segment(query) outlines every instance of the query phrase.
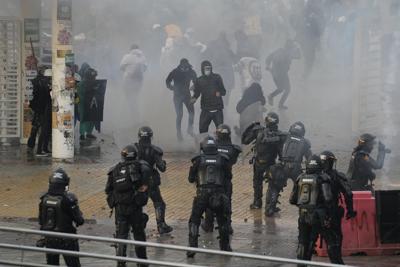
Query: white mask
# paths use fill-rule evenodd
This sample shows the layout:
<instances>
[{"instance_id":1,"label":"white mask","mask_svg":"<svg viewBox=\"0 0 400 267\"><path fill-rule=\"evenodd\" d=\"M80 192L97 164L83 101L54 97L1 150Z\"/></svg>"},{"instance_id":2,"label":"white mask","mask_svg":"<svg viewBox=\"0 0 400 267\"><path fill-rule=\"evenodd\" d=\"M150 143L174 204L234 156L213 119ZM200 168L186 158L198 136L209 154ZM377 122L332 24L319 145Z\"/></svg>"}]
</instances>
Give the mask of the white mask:
<instances>
[{"instance_id":1,"label":"white mask","mask_svg":"<svg viewBox=\"0 0 400 267\"><path fill-rule=\"evenodd\" d=\"M204 73L207 77L208 76L211 74L211 70L205 70Z\"/></svg>"}]
</instances>

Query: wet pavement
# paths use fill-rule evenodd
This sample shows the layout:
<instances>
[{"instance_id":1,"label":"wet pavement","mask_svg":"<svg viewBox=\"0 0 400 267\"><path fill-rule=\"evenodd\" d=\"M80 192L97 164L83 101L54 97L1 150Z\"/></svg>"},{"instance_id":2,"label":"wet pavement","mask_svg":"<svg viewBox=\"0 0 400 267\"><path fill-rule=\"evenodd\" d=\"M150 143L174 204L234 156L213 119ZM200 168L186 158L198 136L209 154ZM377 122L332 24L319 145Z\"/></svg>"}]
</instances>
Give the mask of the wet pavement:
<instances>
[{"instance_id":1,"label":"wet pavement","mask_svg":"<svg viewBox=\"0 0 400 267\"><path fill-rule=\"evenodd\" d=\"M114 230L113 219L109 218L109 212L105 200L104 188L106 180L106 172L119 158L118 150L109 137L105 136L99 140L100 150L81 151L77 154L74 163L53 161L49 158L36 158L25 151L25 146L15 147L0 147L0 225L37 229L37 223L33 218L37 218L37 208L39 196L46 191L48 178L52 170L61 166L72 176L70 190L79 196L81 209L90 223L79 229L79 233L93 235L112 236ZM294 258L297 244L297 209L288 204L288 197L291 187L291 182L282 194L281 203L282 212L274 218L265 218L262 210L252 211L248 209L252 199L252 169L245 159L234 166L233 225L235 232L232 238L233 251ZM195 188L187 182L191 153L168 153L164 156L168 165L168 171L162 175L161 191L167 205L167 222L174 227L173 234L160 237L157 233L153 208L150 202L146 209L150 217L147 232L149 241L181 245L187 245L187 223L190 213ZM169 251L150 248L148 258L213 266L291 266L235 258L197 254L193 260L187 260L184 252ZM399 266L400 256L388 256L384 257L345 257L346 263L359 266ZM113 255L115 251L110 245L95 242L81 241L81 251ZM33 245L38 238L32 236L26 237L0 233L1 242ZM203 248L218 248L217 233L205 233L201 232L200 243ZM83 266L114 266L115 264L106 261L82 259ZM19 259L21 253L0 250L0 259ZM24 253L25 260L39 263L44 261L44 257L36 253ZM327 258L315 258L320 261L327 261Z\"/></svg>"}]
</instances>

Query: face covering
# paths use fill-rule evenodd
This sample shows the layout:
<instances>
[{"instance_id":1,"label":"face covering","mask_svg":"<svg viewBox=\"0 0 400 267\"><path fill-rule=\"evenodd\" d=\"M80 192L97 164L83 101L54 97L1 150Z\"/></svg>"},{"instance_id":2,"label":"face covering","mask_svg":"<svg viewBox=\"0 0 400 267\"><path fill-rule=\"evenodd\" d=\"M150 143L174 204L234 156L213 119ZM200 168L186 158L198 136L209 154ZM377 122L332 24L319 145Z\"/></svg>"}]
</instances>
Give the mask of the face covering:
<instances>
[{"instance_id":1,"label":"face covering","mask_svg":"<svg viewBox=\"0 0 400 267\"><path fill-rule=\"evenodd\" d=\"M211 70L204 70L204 74L207 76L209 76L211 74Z\"/></svg>"}]
</instances>

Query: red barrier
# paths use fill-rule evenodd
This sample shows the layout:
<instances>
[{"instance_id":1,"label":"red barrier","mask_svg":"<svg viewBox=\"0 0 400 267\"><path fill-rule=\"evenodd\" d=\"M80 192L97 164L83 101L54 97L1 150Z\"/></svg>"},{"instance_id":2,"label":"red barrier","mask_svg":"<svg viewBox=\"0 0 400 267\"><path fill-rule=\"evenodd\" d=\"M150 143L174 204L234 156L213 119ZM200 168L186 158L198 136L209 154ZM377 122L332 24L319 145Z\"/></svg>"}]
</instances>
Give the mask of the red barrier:
<instances>
[{"instance_id":1,"label":"red barrier","mask_svg":"<svg viewBox=\"0 0 400 267\"><path fill-rule=\"evenodd\" d=\"M370 191L353 191L353 201L354 208L357 212L357 216L350 220L342 219L342 230L343 234L342 251L342 256L348 256L358 254L365 254L369 256L388 255L392 255L400 252L400 244L380 244L378 229L376 222L376 209L375 198ZM320 246L321 242L318 238L316 251L318 256L327 256L326 243L322 242L322 247Z\"/></svg>"}]
</instances>

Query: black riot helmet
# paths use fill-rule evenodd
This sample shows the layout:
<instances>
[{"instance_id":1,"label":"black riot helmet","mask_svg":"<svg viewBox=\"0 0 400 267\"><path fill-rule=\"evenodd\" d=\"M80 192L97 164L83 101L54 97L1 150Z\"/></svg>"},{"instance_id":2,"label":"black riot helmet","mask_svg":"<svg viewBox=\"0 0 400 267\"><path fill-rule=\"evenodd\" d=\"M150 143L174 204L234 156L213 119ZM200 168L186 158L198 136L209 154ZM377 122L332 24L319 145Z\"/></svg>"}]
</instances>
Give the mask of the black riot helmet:
<instances>
[{"instance_id":1,"label":"black riot helmet","mask_svg":"<svg viewBox=\"0 0 400 267\"><path fill-rule=\"evenodd\" d=\"M137 158L138 153L135 146L133 145L127 145L121 152L121 157L123 161L126 161L138 159Z\"/></svg>"},{"instance_id":2,"label":"black riot helmet","mask_svg":"<svg viewBox=\"0 0 400 267\"><path fill-rule=\"evenodd\" d=\"M138 134L139 142L142 143L151 143L151 140L153 136L153 130L148 126L144 126L139 129Z\"/></svg>"},{"instance_id":3,"label":"black riot helmet","mask_svg":"<svg viewBox=\"0 0 400 267\"><path fill-rule=\"evenodd\" d=\"M306 167L306 173L310 174L319 173L322 169L322 165L320 157L317 155L312 155L308 161L307 160Z\"/></svg>"},{"instance_id":4,"label":"black riot helmet","mask_svg":"<svg viewBox=\"0 0 400 267\"><path fill-rule=\"evenodd\" d=\"M49 178L49 184L52 185L58 185L63 187L68 186L70 181L70 177L67 174L62 168L58 168L57 170L53 172L53 173Z\"/></svg>"},{"instance_id":5,"label":"black riot helmet","mask_svg":"<svg viewBox=\"0 0 400 267\"><path fill-rule=\"evenodd\" d=\"M361 135L358 140L358 147L367 151L367 152L371 152L376 142L376 140L375 142L376 136L373 135L368 133L365 133Z\"/></svg>"},{"instance_id":6,"label":"black riot helmet","mask_svg":"<svg viewBox=\"0 0 400 267\"><path fill-rule=\"evenodd\" d=\"M204 154L209 155L214 155L218 153L218 148L216 142L214 138L210 136L207 136L200 144L200 148L203 152Z\"/></svg>"},{"instance_id":7,"label":"black riot helmet","mask_svg":"<svg viewBox=\"0 0 400 267\"><path fill-rule=\"evenodd\" d=\"M305 127L303 123L299 121L296 122L290 126L289 133L292 135L299 137L304 137L305 133Z\"/></svg>"},{"instance_id":8,"label":"black riot helmet","mask_svg":"<svg viewBox=\"0 0 400 267\"><path fill-rule=\"evenodd\" d=\"M330 151L326 150L327 151L323 151L320 155L320 158L322 166L325 171L331 170L333 169L337 159L335 155Z\"/></svg>"},{"instance_id":9,"label":"black riot helmet","mask_svg":"<svg viewBox=\"0 0 400 267\"><path fill-rule=\"evenodd\" d=\"M265 118L265 123L266 127L270 127L277 126L279 122L279 117L277 113L273 112L269 112Z\"/></svg>"},{"instance_id":10,"label":"black riot helmet","mask_svg":"<svg viewBox=\"0 0 400 267\"><path fill-rule=\"evenodd\" d=\"M221 124L217 127L216 132L216 134L217 140L221 141L222 140L231 140L231 131L230 127L226 124Z\"/></svg>"}]
</instances>

